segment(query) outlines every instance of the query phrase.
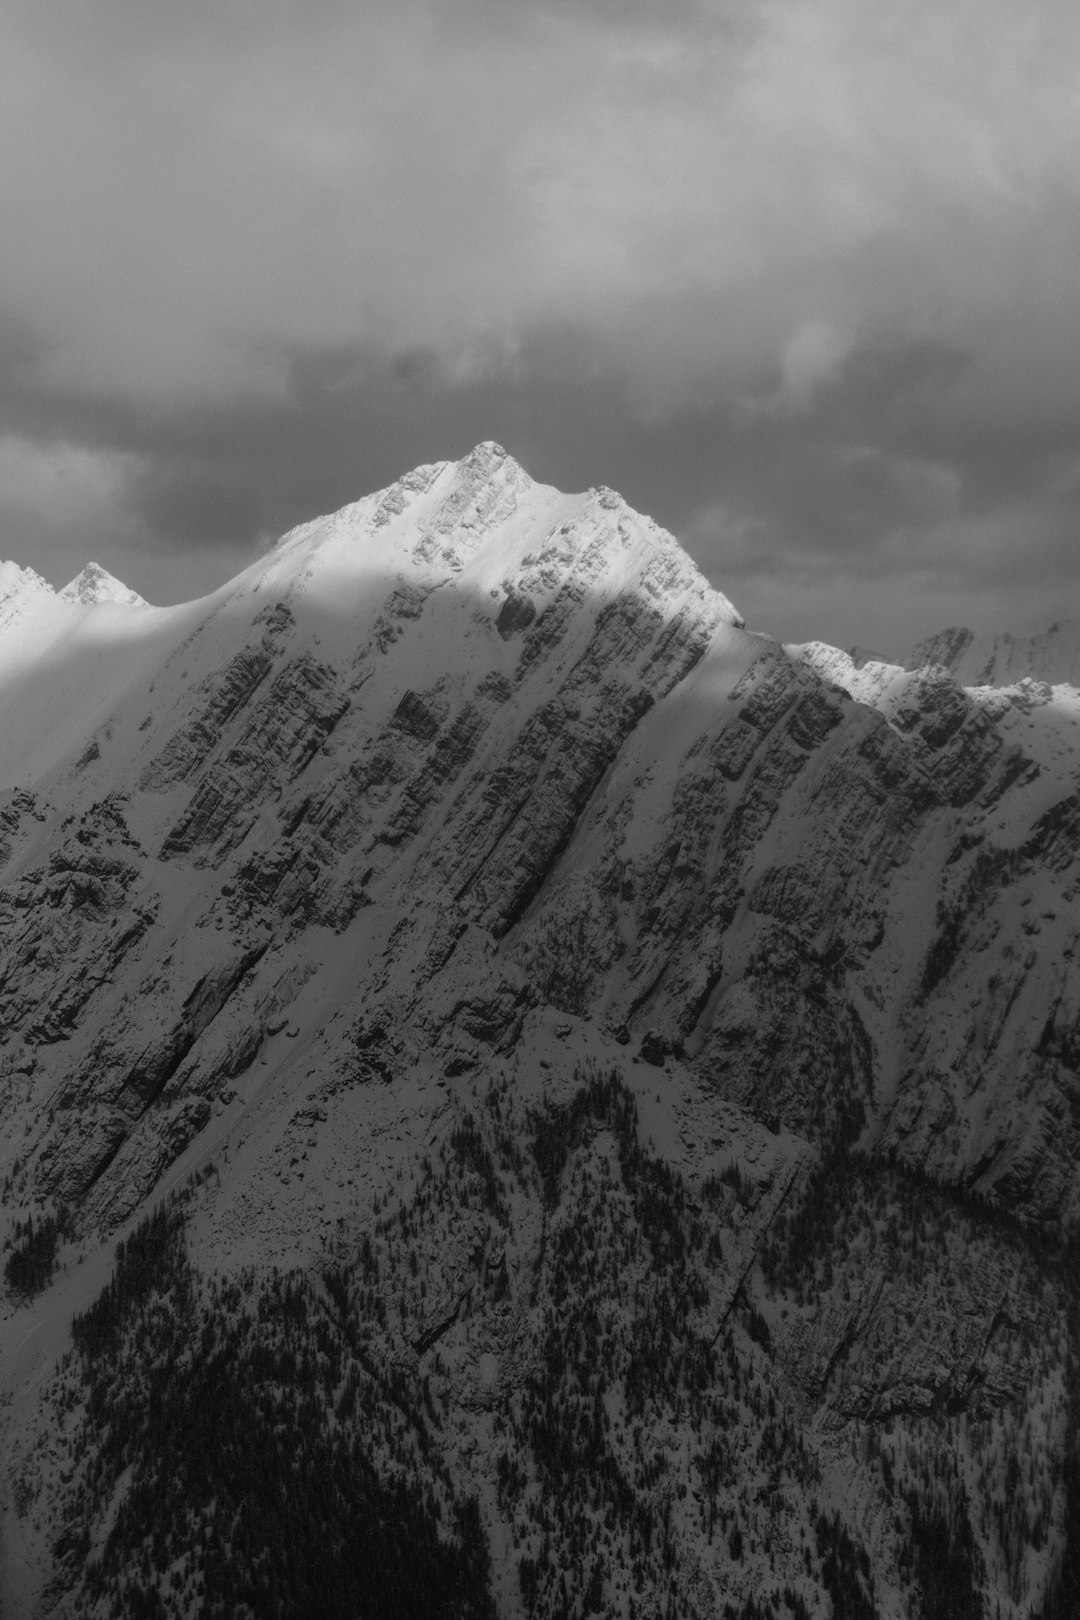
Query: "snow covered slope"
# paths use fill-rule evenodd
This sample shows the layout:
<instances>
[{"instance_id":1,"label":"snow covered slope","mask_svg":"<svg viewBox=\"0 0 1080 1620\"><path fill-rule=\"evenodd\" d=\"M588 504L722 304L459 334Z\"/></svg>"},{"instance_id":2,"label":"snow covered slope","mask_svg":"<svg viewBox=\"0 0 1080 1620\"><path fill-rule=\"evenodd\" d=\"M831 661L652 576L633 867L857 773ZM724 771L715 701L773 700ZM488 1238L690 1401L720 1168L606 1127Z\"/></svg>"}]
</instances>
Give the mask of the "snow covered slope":
<instances>
[{"instance_id":1,"label":"snow covered slope","mask_svg":"<svg viewBox=\"0 0 1080 1620\"><path fill-rule=\"evenodd\" d=\"M622 1613L678 1595L675 1612L742 1616L765 1580L823 1616L842 1565L848 1592L876 1583L875 1613L915 1614L942 1536L969 1550L971 1598L1027 1615L1066 1566L1068 1288L1058 1278L1024 1279L1023 1231L1071 1242L1080 1227L1079 692L1014 669L1001 687L962 685L943 656L913 670L755 635L670 537L605 488L569 496L536 484L500 447L488 443L298 529L211 597L153 609L92 565L60 594L12 564L0 571L0 1174L16 1272L6 1305L7 1389L41 1395L12 1441L10 1543L32 1572L1 1601L28 1605L55 1574L71 1613L107 1614L136 1599L110 1517L127 1489L132 1514L164 1466L148 1429L141 1463L113 1456L88 1404L80 1440L66 1420L102 1366L135 1403L109 1432L149 1411L145 1278L126 1317L52 1383L40 1383L106 1278L107 1240L186 1183L173 1227L138 1228L137 1244L162 1242L161 1309L196 1311L168 1353L195 1370L218 1342L223 1298L248 1290L251 1319L294 1333L278 1279L294 1266L336 1371L321 1397L335 1413L351 1378L372 1412L409 1411L410 1440L389 1426L371 1456L459 1522L461 1555L501 1614ZM179 1515L159 1574L137 1577L169 1614L198 1612L210 1565ZM589 1511L566 1495L559 1468L544 1402L595 1437ZM1033 1453L1030 1524L1000 1519L994 1471L1021 1434ZM718 1436L770 1433L791 1495L780 1541L767 1504L768 1459L735 1463ZM934 1457L922 1543L903 1493ZM896 1251L914 1188L935 1221ZM96 1562L47 1549L87 1525ZM344 1468L335 1418L319 1469ZM608 1334L603 1389L589 1348ZM931 1445L928 1426L947 1411L956 1425ZM23 1286L51 1241L61 1258Z\"/></svg>"}]
</instances>

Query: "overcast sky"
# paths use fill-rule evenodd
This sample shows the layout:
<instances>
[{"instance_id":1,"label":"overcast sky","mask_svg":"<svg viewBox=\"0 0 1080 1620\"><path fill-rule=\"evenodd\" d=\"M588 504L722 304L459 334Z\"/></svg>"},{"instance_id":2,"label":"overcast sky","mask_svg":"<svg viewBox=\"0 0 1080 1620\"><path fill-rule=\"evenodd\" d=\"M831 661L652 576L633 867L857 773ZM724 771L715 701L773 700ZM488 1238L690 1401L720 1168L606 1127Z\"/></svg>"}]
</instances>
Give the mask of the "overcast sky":
<instances>
[{"instance_id":1,"label":"overcast sky","mask_svg":"<svg viewBox=\"0 0 1080 1620\"><path fill-rule=\"evenodd\" d=\"M949 622L1024 632L1080 612L1080 14L1074 0L332 0L7 0L0 16L0 551L63 584L91 555L156 602L214 589L292 524L380 487L418 463L461 456L480 438L497 438L539 479L569 490L608 483L675 533L752 624L784 639L864 643L894 653Z\"/></svg>"}]
</instances>

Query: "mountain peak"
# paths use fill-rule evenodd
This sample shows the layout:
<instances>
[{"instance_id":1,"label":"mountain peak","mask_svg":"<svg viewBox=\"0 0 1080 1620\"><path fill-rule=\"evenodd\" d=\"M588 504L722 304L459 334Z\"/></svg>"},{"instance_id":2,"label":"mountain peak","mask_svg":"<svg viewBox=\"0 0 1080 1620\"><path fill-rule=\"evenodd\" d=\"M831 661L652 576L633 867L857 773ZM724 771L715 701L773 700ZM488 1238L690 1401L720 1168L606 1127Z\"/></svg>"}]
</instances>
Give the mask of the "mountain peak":
<instances>
[{"instance_id":1,"label":"mountain peak","mask_svg":"<svg viewBox=\"0 0 1080 1620\"><path fill-rule=\"evenodd\" d=\"M462 458L458 465L479 471L484 469L493 470L505 462L514 460L502 445L491 439L478 443L468 455Z\"/></svg>"},{"instance_id":2,"label":"mountain peak","mask_svg":"<svg viewBox=\"0 0 1080 1620\"><path fill-rule=\"evenodd\" d=\"M1010 685L1026 677L1047 681L1052 684L1077 684L1080 680L1080 620L1063 620L1053 624L1045 632L1026 637L1001 634L976 633L965 627L949 627L919 643L904 661L906 667L913 670L930 665L941 665L962 685L970 687Z\"/></svg>"},{"instance_id":3,"label":"mountain peak","mask_svg":"<svg viewBox=\"0 0 1080 1620\"><path fill-rule=\"evenodd\" d=\"M23 567L13 561L0 561L0 604L17 597L21 598L51 593L52 588L36 571L28 567Z\"/></svg>"},{"instance_id":4,"label":"mountain peak","mask_svg":"<svg viewBox=\"0 0 1080 1620\"><path fill-rule=\"evenodd\" d=\"M113 604L133 606L146 606L144 599L126 586L95 561L90 561L59 593L62 598L86 605Z\"/></svg>"},{"instance_id":5,"label":"mountain peak","mask_svg":"<svg viewBox=\"0 0 1080 1620\"><path fill-rule=\"evenodd\" d=\"M53 590L47 581L30 568L21 566L13 561L0 561L0 627L8 627L21 618L34 603L55 597Z\"/></svg>"},{"instance_id":6,"label":"mountain peak","mask_svg":"<svg viewBox=\"0 0 1080 1620\"><path fill-rule=\"evenodd\" d=\"M0 1490L4 1503L3 1613L231 1614L276 1600L283 1612L388 1612L470 1617L653 1614L1064 1615L1080 1553L1074 1509L1076 1290L1068 1259L1080 1227L1079 691L968 691L947 673L752 633L671 536L603 485L569 495L534 480L490 441L304 525L210 596L171 610L82 608L132 597L96 564L59 594L27 571L0 564ZM252 1480L274 1484L270 1535L251 1532ZM389 1527L378 1560L357 1522ZM248 1365L267 1376L222 1381L219 1368ZM315 1506L320 1536L295 1536Z\"/></svg>"}]
</instances>

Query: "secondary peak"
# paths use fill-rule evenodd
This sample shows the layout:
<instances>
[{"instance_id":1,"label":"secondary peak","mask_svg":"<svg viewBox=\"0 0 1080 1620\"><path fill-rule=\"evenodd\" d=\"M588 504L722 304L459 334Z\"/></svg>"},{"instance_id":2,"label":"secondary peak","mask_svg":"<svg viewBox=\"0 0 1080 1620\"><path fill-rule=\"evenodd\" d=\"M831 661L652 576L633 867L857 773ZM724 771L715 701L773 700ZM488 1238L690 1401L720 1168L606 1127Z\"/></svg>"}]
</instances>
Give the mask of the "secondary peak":
<instances>
[{"instance_id":1,"label":"secondary peak","mask_svg":"<svg viewBox=\"0 0 1080 1620\"><path fill-rule=\"evenodd\" d=\"M117 579L99 564L92 561L87 563L80 573L63 588L59 594L65 599L78 602L85 605L116 604L131 606L146 606L144 599Z\"/></svg>"}]
</instances>

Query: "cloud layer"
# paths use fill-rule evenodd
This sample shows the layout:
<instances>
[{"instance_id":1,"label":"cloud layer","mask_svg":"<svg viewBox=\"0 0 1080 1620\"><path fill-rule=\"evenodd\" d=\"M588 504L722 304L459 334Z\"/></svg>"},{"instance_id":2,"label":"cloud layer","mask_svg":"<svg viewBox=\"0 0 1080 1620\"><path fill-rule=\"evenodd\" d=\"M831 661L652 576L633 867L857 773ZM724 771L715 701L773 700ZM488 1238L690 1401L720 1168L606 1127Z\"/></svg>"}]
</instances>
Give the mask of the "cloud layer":
<instances>
[{"instance_id":1,"label":"cloud layer","mask_svg":"<svg viewBox=\"0 0 1080 1620\"><path fill-rule=\"evenodd\" d=\"M678 0L662 9L632 0L516 5L483 0L404 0L394 8L334 0L12 0L0 22L0 195L6 226L0 245L0 550L74 560L87 535L151 595L208 587L276 530L424 460L463 452L473 431L503 439L539 477L612 483L682 534L714 577L779 634L893 640L953 615L1027 627L1076 584L1080 387L1076 265L1080 243L1080 13L1058 0Z\"/></svg>"}]
</instances>

